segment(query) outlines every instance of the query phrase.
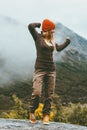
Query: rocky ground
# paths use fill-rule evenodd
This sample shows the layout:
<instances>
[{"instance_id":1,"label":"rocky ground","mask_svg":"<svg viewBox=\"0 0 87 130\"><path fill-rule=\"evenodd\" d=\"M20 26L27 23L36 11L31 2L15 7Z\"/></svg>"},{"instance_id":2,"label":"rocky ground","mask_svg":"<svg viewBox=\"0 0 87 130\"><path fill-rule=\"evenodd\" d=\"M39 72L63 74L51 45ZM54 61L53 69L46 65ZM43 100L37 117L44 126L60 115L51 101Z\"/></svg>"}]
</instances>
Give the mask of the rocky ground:
<instances>
[{"instance_id":1,"label":"rocky ground","mask_svg":"<svg viewBox=\"0 0 87 130\"><path fill-rule=\"evenodd\" d=\"M50 122L50 124L48 125L43 125L41 121L37 121L37 123L36 124L32 124L27 120L23 120L9 119L0 119L0 130L87 130L87 127L75 125L62 123L56 122Z\"/></svg>"}]
</instances>

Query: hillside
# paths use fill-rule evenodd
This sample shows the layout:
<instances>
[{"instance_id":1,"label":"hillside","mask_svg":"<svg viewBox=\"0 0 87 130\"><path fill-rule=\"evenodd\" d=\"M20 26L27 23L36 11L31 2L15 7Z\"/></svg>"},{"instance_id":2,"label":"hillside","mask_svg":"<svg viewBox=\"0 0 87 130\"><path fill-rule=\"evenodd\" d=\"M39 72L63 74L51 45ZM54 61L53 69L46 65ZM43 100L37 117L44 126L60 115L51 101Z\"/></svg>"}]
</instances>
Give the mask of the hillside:
<instances>
[{"instance_id":1,"label":"hillside","mask_svg":"<svg viewBox=\"0 0 87 130\"><path fill-rule=\"evenodd\" d=\"M26 26L21 23L20 23L13 19L8 17L1 17L0 15L0 27L2 31L0 33L1 37L0 38L0 96L2 100L2 102L0 102L0 108L3 108L3 106L7 108L9 107L8 103L7 104L8 107L6 107L6 104L3 104L3 101L7 100L7 103L11 98L12 94L16 94L19 98L29 99L30 98L32 83L32 74L33 76L35 58L36 56L34 43L32 38L27 28L27 24ZM71 40L71 43L64 51L60 52L55 52L54 55L54 59L56 67L57 72L56 87L55 93L59 95L63 103L66 103L71 102L76 103L80 102L83 103L87 103L87 40L74 32L60 23L57 23L56 25L55 38L57 43L59 44L63 43L67 36L69 36Z\"/></svg>"}]
</instances>

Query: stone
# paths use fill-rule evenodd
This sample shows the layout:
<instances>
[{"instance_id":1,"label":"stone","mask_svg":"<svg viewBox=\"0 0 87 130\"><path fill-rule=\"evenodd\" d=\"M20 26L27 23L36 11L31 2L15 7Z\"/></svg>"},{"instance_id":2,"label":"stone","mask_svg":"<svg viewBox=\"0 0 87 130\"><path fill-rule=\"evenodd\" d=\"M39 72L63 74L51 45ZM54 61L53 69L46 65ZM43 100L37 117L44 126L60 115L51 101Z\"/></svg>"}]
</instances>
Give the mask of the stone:
<instances>
[{"instance_id":1,"label":"stone","mask_svg":"<svg viewBox=\"0 0 87 130\"><path fill-rule=\"evenodd\" d=\"M76 125L63 123L57 122L50 122L50 124L49 125L45 125L41 122L43 121L37 121L37 123L36 124L32 124L28 121L30 120L26 120L12 119L5 119L1 118L0 121L0 130L87 130L87 127L83 126Z\"/></svg>"}]
</instances>

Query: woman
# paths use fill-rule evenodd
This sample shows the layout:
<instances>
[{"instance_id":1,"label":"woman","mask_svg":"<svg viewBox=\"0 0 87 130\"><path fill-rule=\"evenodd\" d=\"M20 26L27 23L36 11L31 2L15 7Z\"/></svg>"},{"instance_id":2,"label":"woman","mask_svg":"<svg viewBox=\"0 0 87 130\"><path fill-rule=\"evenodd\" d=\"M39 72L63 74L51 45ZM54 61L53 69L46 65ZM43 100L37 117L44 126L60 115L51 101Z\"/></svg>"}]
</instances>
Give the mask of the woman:
<instances>
[{"instance_id":1,"label":"woman","mask_svg":"<svg viewBox=\"0 0 87 130\"><path fill-rule=\"evenodd\" d=\"M55 86L55 82L56 74L55 67L53 59L53 52L54 50L59 51L63 50L66 46L67 47L70 42L70 40L68 37L66 40L62 45L58 45L58 44L54 42L54 36L53 36L55 28L55 23L54 23L48 19L44 19L42 23L42 30L41 34L37 32L36 28L40 28L41 24L39 23L32 23L28 25L28 28L35 42L37 56L35 65L35 69L33 79L33 89L31 98L30 109L30 122L32 123L36 123L36 119L34 113L37 108L38 108L41 95L43 83L45 84L45 100L43 110L43 123L45 124L49 124L49 116L51 109L51 104L54 92Z\"/></svg>"}]
</instances>

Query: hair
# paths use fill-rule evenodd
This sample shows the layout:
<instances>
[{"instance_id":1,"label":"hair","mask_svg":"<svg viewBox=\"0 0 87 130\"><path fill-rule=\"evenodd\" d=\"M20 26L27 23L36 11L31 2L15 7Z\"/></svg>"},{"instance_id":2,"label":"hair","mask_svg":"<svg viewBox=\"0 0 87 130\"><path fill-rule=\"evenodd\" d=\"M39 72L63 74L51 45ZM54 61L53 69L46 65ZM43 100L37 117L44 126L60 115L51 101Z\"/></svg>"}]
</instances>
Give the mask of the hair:
<instances>
[{"instance_id":1,"label":"hair","mask_svg":"<svg viewBox=\"0 0 87 130\"><path fill-rule=\"evenodd\" d=\"M54 50L56 50L55 45L55 41L53 35L51 35L50 31L44 32L42 31L41 33L45 40L46 41L48 41L49 40L51 44L52 42L53 47L54 45Z\"/></svg>"},{"instance_id":2,"label":"hair","mask_svg":"<svg viewBox=\"0 0 87 130\"><path fill-rule=\"evenodd\" d=\"M54 35L51 35L50 31L46 31L46 32L41 31L42 36L46 39L49 39L50 41L54 39L53 36Z\"/></svg>"}]
</instances>

